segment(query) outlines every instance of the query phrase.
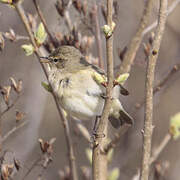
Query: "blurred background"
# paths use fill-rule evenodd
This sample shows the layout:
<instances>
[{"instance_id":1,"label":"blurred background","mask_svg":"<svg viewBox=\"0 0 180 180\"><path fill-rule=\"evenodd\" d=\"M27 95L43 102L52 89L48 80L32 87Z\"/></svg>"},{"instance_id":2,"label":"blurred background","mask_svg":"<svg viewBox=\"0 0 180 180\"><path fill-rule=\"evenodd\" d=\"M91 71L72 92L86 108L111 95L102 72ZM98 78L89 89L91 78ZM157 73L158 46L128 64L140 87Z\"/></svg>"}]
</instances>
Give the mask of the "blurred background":
<instances>
[{"instance_id":1,"label":"blurred background","mask_svg":"<svg viewBox=\"0 0 180 180\"><path fill-rule=\"evenodd\" d=\"M21 79L23 83L23 89L20 98L13 108L1 117L2 123L1 127L3 136L16 125L16 110L25 113L24 119L28 122L25 126L20 129L7 138L3 145L2 150L11 150L20 161L23 167L19 172L15 174L13 179L22 179L39 157L41 152L38 140L40 138L46 141L56 136L56 141L53 145L54 149L53 157L53 161L43 173L43 179L60 179L58 172L68 165L67 151L63 128L52 96L41 86L41 82L46 80L45 76L35 56L33 55L26 57L20 45L29 43L23 39L16 42L11 42L6 39L4 48L0 55L0 86L9 85L9 77L14 77L16 80ZM142 152L142 135L141 131L143 127L144 112L143 108L138 109L134 106L143 100L145 83L146 61L143 44L141 44L129 77L125 84L130 94L129 96L119 96L124 107L135 120L135 123L121 139L118 145L115 149L113 159L109 167L110 170L117 166L120 170L120 179L127 180L131 179L136 174L141 162ZM180 72L176 72L154 96L154 109L153 122L154 126L153 139L153 150L157 147L168 132L170 119L175 114L180 111ZM155 84L162 80L173 67L180 62L180 23L178 23L180 16L180 5L178 5L168 17L165 31L161 45L160 52L156 68ZM128 0L124 1L116 1L119 8L116 20L116 28L114 34L114 55L115 67L121 63L119 56L119 50L127 46L137 29L143 12L144 4L144 0L137 0L135 1ZM180 149L180 140L175 141L172 139L160 155L157 161L161 163L168 162L169 167L166 171L163 178L167 180L177 180L179 176L180 159L179 155ZM57 12L55 6L56 0L48 1L39 0L38 2L47 22L49 28L52 33L59 32L63 34L67 33L67 27L63 19ZM11 28L19 35L28 36L19 17L14 9L0 3L0 32L7 32ZM85 149L91 146L89 144L76 129L76 121L70 121L73 137L75 152L79 173L82 177L81 166L90 166L89 162L86 156ZM69 11L71 20L76 23L78 31L85 36L89 36L90 32L81 21L81 17L72 5ZM36 179L41 172L42 168L36 165L32 170L25 178L27 180ZM37 14L32 1L25 0L23 3L25 10L33 15ZM150 23L157 19L158 4L155 0ZM96 41L88 51L95 57L98 56ZM87 1L87 7L90 8L96 3L105 5L105 1ZM100 27L105 24L100 8L98 12ZM102 33L101 34L103 57L105 60L105 39ZM92 122L83 122L91 134ZM6 108L1 97L0 102L0 108L1 112ZM147 33L143 41L147 43L151 34ZM111 135L115 130L110 127ZM169 6L175 1L169 0ZM17 95L13 94L12 99Z\"/></svg>"}]
</instances>

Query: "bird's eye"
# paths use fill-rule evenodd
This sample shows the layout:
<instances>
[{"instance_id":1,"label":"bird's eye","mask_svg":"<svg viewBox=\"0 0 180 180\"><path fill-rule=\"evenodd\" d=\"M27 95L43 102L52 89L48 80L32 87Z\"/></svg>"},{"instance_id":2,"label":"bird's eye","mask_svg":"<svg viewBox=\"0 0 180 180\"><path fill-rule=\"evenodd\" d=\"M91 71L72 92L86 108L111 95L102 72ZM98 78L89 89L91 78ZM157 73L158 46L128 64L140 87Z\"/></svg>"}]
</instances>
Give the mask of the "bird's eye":
<instances>
[{"instance_id":1,"label":"bird's eye","mask_svg":"<svg viewBox=\"0 0 180 180\"><path fill-rule=\"evenodd\" d=\"M58 59L56 58L52 60L56 63L57 61L58 63Z\"/></svg>"}]
</instances>

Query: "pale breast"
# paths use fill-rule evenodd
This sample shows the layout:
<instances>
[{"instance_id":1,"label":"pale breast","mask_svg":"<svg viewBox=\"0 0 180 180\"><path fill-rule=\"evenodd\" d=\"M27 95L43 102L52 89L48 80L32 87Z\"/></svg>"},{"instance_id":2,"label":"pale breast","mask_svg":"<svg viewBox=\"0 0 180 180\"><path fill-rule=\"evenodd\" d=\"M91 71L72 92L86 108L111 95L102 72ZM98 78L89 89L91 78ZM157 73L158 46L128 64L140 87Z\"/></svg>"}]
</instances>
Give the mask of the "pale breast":
<instances>
[{"instance_id":1,"label":"pale breast","mask_svg":"<svg viewBox=\"0 0 180 180\"><path fill-rule=\"evenodd\" d=\"M53 75L57 78L58 76L58 81L54 79L52 74L51 79L57 95L58 95L60 102L62 106L69 114L78 118L87 119L101 114L104 102L104 101L101 97L102 92L103 94L103 87L101 87L92 79L91 72L81 71L82 72L75 73L71 73L64 75L59 76L57 75Z\"/></svg>"}]
</instances>

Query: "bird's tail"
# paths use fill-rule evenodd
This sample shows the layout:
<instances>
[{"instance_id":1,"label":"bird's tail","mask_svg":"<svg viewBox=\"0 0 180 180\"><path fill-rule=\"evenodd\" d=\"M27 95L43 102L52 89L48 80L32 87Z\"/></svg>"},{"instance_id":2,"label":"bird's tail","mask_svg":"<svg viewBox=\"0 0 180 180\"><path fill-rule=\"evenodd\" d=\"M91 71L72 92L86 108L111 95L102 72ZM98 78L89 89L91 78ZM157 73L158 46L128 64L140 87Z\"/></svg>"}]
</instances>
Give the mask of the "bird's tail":
<instances>
[{"instance_id":1,"label":"bird's tail","mask_svg":"<svg viewBox=\"0 0 180 180\"><path fill-rule=\"evenodd\" d=\"M117 129L118 128L124 124L126 123L127 124L132 125L134 122L133 118L124 110L119 100L118 99L114 99L112 103L112 108L110 113L109 118L108 118L111 123L112 126Z\"/></svg>"}]
</instances>

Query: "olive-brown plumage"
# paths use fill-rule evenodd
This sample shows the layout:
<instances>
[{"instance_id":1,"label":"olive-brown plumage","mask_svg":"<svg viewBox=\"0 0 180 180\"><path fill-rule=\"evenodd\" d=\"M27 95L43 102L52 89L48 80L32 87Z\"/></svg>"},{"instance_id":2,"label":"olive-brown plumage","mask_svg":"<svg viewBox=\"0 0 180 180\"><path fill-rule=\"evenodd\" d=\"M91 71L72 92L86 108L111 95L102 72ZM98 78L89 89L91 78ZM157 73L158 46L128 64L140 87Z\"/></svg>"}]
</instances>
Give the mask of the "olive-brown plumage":
<instances>
[{"instance_id":1,"label":"olive-brown plumage","mask_svg":"<svg viewBox=\"0 0 180 180\"><path fill-rule=\"evenodd\" d=\"M88 119L92 119L93 117L100 116L102 112L105 100L104 98L105 88L96 82L93 77L94 72L104 75L104 71L97 67L87 62L84 57L79 50L71 46L62 46L58 48L51 54L46 58L50 61L51 69L49 79L57 96L62 107L67 113L73 117L84 120ZM117 128L121 126L121 125L125 123L132 124L133 120L123 108L119 100L114 97L112 101L112 106L110 112L109 119L113 127Z\"/></svg>"}]
</instances>

